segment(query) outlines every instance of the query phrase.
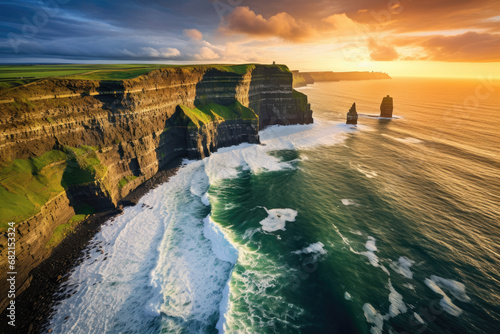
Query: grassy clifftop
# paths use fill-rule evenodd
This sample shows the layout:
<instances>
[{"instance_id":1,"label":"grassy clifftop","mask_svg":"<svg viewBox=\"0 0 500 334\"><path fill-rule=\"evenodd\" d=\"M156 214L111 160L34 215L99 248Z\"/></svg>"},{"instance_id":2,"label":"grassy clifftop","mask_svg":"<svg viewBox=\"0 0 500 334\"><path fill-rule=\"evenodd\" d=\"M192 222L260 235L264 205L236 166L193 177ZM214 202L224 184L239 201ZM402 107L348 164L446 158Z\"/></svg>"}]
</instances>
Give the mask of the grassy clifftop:
<instances>
[{"instance_id":1,"label":"grassy clifftop","mask_svg":"<svg viewBox=\"0 0 500 334\"><path fill-rule=\"evenodd\" d=\"M236 73L242 75L254 68L256 64L227 65L221 64L193 65L175 65L153 64L65 64L63 65L0 65L0 93L10 88L26 84L43 79L49 79L59 78L79 80L109 80L107 81L132 79L148 73L152 71L164 68L205 69L216 69L222 72ZM277 67L284 72L289 72L288 68L284 65L260 65L258 66Z\"/></svg>"},{"instance_id":2,"label":"grassy clifftop","mask_svg":"<svg viewBox=\"0 0 500 334\"><path fill-rule=\"evenodd\" d=\"M38 213L43 205L56 196L63 192L72 185L87 184L104 177L106 173L106 168L99 160L96 154L96 148L81 145L79 148L65 147L61 150L54 150L47 152L40 157L33 157L26 159L17 159L0 166L0 231L5 231L8 222L20 222L33 216Z\"/></svg>"},{"instance_id":3,"label":"grassy clifftop","mask_svg":"<svg viewBox=\"0 0 500 334\"><path fill-rule=\"evenodd\" d=\"M199 127L213 121L220 121L240 119L245 120L253 120L257 121L258 117L253 110L244 106L240 102L237 101L227 106L211 103L193 108L190 108L184 105L179 105L178 110L180 113L175 121L174 125L185 125L195 127Z\"/></svg>"}]
</instances>

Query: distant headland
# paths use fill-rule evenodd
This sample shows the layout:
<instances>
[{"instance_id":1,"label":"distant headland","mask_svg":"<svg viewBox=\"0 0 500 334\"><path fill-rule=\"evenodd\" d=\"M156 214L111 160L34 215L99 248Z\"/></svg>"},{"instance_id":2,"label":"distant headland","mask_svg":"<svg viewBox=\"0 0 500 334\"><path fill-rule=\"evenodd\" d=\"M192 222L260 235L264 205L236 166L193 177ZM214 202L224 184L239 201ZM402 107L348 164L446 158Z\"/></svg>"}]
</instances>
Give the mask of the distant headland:
<instances>
[{"instance_id":1,"label":"distant headland","mask_svg":"<svg viewBox=\"0 0 500 334\"><path fill-rule=\"evenodd\" d=\"M333 81L356 80L370 80L389 79L393 79L386 73L381 72L365 71L339 72L328 71L314 72L302 72L295 70L297 71L292 71L293 75L293 87L303 87L316 82Z\"/></svg>"}]
</instances>

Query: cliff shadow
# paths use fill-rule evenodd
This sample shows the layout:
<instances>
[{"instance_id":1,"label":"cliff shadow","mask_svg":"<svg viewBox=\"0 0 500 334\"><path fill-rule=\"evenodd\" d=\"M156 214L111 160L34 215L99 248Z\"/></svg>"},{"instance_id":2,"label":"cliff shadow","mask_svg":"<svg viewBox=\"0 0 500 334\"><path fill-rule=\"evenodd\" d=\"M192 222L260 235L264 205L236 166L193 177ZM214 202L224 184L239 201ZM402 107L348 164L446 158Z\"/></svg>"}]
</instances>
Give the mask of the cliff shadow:
<instances>
[{"instance_id":1,"label":"cliff shadow","mask_svg":"<svg viewBox=\"0 0 500 334\"><path fill-rule=\"evenodd\" d=\"M83 214L87 215L93 213L114 209L115 206L106 190L102 190L100 183L96 181L95 174L89 169L83 168L75 158L69 157L66 162L66 167L63 173L61 181L61 186L65 189L67 197L70 203L70 206L74 208L75 214Z\"/></svg>"},{"instance_id":2,"label":"cliff shadow","mask_svg":"<svg viewBox=\"0 0 500 334\"><path fill-rule=\"evenodd\" d=\"M101 108L104 110L108 111L108 121L113 124L119 123L120 119L121 110L127 108L126 104L127 98L126 88L124 86L122 81L100 81L99 85L96 89L97 95L94 95L94 98L102 103Z\"/></svg>"},{"instance_id":3,"label":"cliff shadow","mask_svg":"<svg viewBox=\"0 0 500 334\"><path fill-rule=\"evenodd\" d=\"M187 123L183 116L183 112L178 105L173 115L166 120L164 129L159 136L158 147L155 149L158 162L158 169L161 170L172 168L180 164L183 158L188 158L188 136Z\"/></svg>"}]
</instances>

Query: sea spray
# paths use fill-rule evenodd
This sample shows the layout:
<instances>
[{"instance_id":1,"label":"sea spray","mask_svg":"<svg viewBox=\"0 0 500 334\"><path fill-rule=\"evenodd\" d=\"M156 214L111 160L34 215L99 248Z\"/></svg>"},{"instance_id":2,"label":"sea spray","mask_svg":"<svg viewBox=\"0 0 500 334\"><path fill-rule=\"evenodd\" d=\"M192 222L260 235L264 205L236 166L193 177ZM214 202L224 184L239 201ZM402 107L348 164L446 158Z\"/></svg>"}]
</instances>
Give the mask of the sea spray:
<instances>
[{"instance_id":1,"label":"sea spray","mask_svg":"<svg viewBox=\"0 0 500 334\"><path fill-rule=\"evenodd\" d=\"M54 306L54 312L47 329L54 333L88 333L89 327L95 332L144 332L160 330L159 313L160 308L158 295L162 285L154 284L155 277L152 271L156 265L161 253L159 248L163 235L171 222L170 205L174 202L168 200L183 188L183 184L189 177L189 169L182 169L168 182L151 191L139 201L138 205L125 208L123 214L105 223L100 231L91 241L85 252L85 258L71 273L67 281L61 288L60 297L66 296Z\"/></svg>"},{"instance_id":2,"label":"sea spray","mask_svg":"<svg viewBox=\"0 0 500 334\"><path fill-rule=\"evenodd\" d=\"M55 333L85 333L89 326L99 332L113 331L158 332L172 333L179 331L201 332L237 328L258 331L262 326L261 320L267 319L276 328L298 329L291 321L299 318L303 311L301 307L286 302L279 294L287 287L276 284L294 273L284 264L277 264L243 243L233 243L241 251L239 255L225 236L220 224L208 218L212 196L209 188L225 180L237 177L244 170L256 175L260 173L294 169L301 160L285 161L269 153L279 150L291 150L339 143L345 139L344 133L349 130L329 121L303 126L273 126L261 132L263 145L242 144L238 146L223 149L202 161L187 161L170 181L145 195L140 202L150 205L151 209L139 205L125 209L124 214L111 223L104 225L102 230L94 239L94 243L102 247L99 252L93 252L73 272L63 292L73 294L56 305L49 328ZM234 314L244 304L256 311L247 319L243 319ZM262 308L265 300L274 300L273 306ZM236 204L224 203L224 208L237 208ZM261 314L260 321L252 315Z\"/></svg>"},{"instance_id":3,"label":"sea spray","mask_svg":"<svg viewBox=\"0 0 500 334\"><path fill-rule=\"evenodd\" d=\"M210 218L209 214L204 220L204 236L211 241L213 251L219 259L226 261L232 264L236 264L238 259L238 251L230 241L220 226ZM224 333L224 326L226 322L226 313L228 312L229 304L230 284L232 273L232 269L222 292L223 297L219 305L219 320L217 321L216 328L219 333Z\"/></svg>"}]
</instances>

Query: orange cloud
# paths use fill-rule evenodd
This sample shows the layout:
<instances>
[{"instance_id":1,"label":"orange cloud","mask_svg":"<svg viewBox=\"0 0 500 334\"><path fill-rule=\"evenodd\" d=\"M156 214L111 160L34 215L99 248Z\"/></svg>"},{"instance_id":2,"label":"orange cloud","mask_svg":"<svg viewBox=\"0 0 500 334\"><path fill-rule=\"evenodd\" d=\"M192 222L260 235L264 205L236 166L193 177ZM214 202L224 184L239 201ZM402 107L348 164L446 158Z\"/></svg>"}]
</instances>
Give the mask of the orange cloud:
<instances>
[{"instance_id":1,"label":"orange cloud","mask_svg":"<svg viewBox=\"0 0 500 334\"><path fill-rule=\"evenodd\" d=\"M485 62L496 62L500 61L500 34L493 34L472 32L468 32L457 36L439 36L429 39L421 44L427 51L432 60L454 61Z\"/></svg>"},{"instance_id":2,"label":"orange cloud","mask_svg":"<svg viewBox=\"0 0 500 334\"><path fill-rule=\"evenodd\" d=\"M267 19L262 16L257 14L248 7L236 7L225 19L224 23L219 29L226 34L245 34L250 36L265 37L278 37L288 41L297 42L306 40L314 35L314 29L308 24L291 16L285 12L279 13Z\"/></svg>"},{"instance_id":3,"label":"orange cloud","mask_svg":"<svg viewBox=\"0 0 500 334\"><path fill-rule=\"evenodd\" d=\"M398 46L407 46L420 47L424 52L415 59L424 59L440 61L455 62L500 62L500 34L496 34L472 32L468 32L459 35L447 36L438 35L430 36L416 36L409 38L395 38L394 43Z\"/></svg>"},{"instance_id":4,"label":"orange cloud","mask_svg":"<svg viewBox=\"0 0 500 334\"><path fill-rule=\"evenodd\" d=\"M398 54L394 47L389 45L382 45L378 43L371 37L368 41L368 46L370 53L370 58L374 61L390 61L395 60L399 58Z\"/></svg>"},{"instance_id":5,"label":"orange cloud","mask_svg":"<svg viewBox=\"0 0 500 334\"><path fill-rule=\"evenodd\" d=\"M201 40L203 37L203 35L199 30L195 29L185 29L184 32L185 35L190 38L196 40Z\"/></svg>"}]
</instances>

